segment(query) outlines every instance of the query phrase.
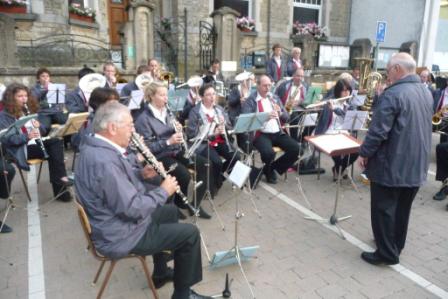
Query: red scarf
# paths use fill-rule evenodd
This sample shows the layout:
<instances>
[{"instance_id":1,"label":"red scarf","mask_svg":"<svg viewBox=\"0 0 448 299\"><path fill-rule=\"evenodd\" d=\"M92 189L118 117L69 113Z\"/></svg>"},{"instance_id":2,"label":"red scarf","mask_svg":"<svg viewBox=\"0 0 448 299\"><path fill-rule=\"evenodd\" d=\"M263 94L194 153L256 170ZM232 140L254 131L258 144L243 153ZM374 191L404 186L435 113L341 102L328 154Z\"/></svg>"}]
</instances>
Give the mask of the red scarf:
<instances>
[{"instance_id":1,"label":"red scarf","mask_svg":"<svg viewBox=\"0 0 448 299\"><path fill-rule=\"evenodd\" d=\"M221 135L217 135L213 141L209 141L209 145L213 147L215 147L219 144L223 144L225 142ZM209 123L213 122L214 120L214 118L207 114L206 115L207 119Z\"/></svg>"}]
</instances>

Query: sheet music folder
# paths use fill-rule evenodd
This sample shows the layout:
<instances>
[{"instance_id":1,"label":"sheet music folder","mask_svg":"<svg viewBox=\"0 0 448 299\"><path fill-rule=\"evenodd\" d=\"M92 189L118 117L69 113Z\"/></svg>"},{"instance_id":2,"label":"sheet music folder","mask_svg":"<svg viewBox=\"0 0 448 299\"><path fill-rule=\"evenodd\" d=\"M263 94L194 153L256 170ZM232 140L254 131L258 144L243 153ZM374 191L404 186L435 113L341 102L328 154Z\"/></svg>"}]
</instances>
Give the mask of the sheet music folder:
<instances>
[{"instance_id":1,"label":"sheet music folder","mask_svg":"<svg viewBox=\"0 0 448 299\"><path fill-rule=\"evenodd\" d=\"M0 131L0 138L4 137L8 137L12 135L17 133L17 131L20 131L21 127L22 127L29 121L35 119L37 119L38 115L36 114L31 114L33 115L24 116L15 121L15 123L11 125L11 126ZM12 130L14 128L17 130Z\"/></svg>"},{"instance_id":2,"label":"sheet music folder","mask_svg":"<svg viewBox=\"0 0 448 299\"><path fill-rule=\"evenodd\" d=\"M265 122L269 120L270 114L269 112L256 112L258 113L253 113L241 114L238 118L234 127L234 133L238 134L248 132L255 131L260 129L264 126Z\"/></svg>"},{"instance_id":3,"label":"sheet music folder","mask_svg":"<svg viewBox=\"0 0 448 299\"><path fill-rule=\"evenodd\" d=\"M330 156L335 156L352 154L358 152L360 148L361 142L355 138L347 134L326 134L324 135L310 136L306 136L305 139L313 145L320 151L325 153Z\"/></svg>"},{"instance_id":4,"label":"sheet music folder","mask_svg":"<svg viewBox=\"0 0 448 299\"><path fill-rule=\"evenodd\" d=\"M89 112L85 112L81 113L69 114L67 121L64 125L59 127L55 130L51 131L49 135L52 138L58 137L60 138L77 133L83 125L87 119Z\"/></svg>"}]
</instances>

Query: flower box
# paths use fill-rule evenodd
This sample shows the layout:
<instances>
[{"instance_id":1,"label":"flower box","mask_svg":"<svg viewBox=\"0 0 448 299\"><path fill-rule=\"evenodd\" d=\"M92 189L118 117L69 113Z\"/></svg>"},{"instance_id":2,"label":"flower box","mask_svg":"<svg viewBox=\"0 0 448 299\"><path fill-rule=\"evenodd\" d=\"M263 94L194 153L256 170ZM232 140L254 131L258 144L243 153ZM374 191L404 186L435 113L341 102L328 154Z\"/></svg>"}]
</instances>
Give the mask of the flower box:
<instances>
[{"instance_id":1,"label":"flower box","mask_svg":"<svg viewBox=\"0 0 448 299\"><path fill-rule=\"evenodd\" d=\"M82 21L87 22L93 23L94 21L93 17L89 16L81 15L76 14L72 12L70 12L69 15L70 19L74 19Z\"/></svg>"},{"instance_id":2,"label":"flower box","mask_svg":"<svg viewBox=\"0 0 448 299\"><path fill-rule=\"evenodd\" d=\"M2 3L0 3L0 11L1 13L14 14L26 14L27 10L27 7L25 6L19 6L5 5Z\"/></svg>"}]
</instances>

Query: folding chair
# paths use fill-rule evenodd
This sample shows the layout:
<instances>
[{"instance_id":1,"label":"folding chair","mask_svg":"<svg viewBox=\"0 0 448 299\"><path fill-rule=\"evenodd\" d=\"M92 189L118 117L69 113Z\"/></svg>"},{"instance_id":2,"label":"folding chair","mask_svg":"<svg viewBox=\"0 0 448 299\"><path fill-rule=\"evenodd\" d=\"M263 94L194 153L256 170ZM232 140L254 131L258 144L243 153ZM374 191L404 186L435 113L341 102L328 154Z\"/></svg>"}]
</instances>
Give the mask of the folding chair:
<instances>
[{"instance_id":1,"label":"folding chair","mask_svg":"<svg viewBox=\"0 0 448 299\"><path fill-rule=\"evenodd\" d=\"M39 165L38 177L37 178L37 183L39 183L43 164L46 161L42 159L31 159L27 161L29 165ZM23 170L18 167L16 168L20 171L19 172L22 182L24 188L29 201L31 201L31 198L27 184L24 177Z\"/></svg>"},{"instance_id":2,"label":"folding chair","mask_svg":"<svg viewBox=\"0 0 448 299\"><path fill-rule=\"evenodd\" d=\"M137 258L141 263L150 289L155 299L159 299L159 297L151 277L151 274L146 263L146 257L137 255L131 254L122 258L117 259L113 259L102 255L97 252L95 247L91 238L91 232L92 234L90 223L86 213L83 207L79 203L78 199L76 199L76 203L78 211L78 214L88 245L87 249L91 252L95 259L99 260L101 263L93 281L93 285L95 285L99 277L106 262L110 260L110 265L103 282L99 292L96 298L100 299L108 283L113 270L117 262L120 260L128 258Z\"/></svg>"}]
</instances>

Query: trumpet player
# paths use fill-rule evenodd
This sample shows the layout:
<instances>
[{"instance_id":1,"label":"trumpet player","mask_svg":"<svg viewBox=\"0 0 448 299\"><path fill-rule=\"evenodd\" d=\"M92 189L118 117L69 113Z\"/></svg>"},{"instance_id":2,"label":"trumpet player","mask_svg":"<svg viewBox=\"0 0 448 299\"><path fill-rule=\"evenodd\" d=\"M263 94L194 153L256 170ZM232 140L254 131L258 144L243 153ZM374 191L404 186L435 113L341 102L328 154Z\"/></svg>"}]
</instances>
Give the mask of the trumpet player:
<instances>
[{"instance_id":1,"label":"trumpet player","mask_svg":"<svg viewBox=\"0 0 448 299\"><path fill-rule=\"evenodd\" d=\"M136 130L144 139L145 144L167 170L173 165L177 164L171 174L176 178L183 193L188 195L188 187L191 177L188 168L191 162L185 156L185 149L181 149L184 142L182 128L169 113L167 109L167 105L168 99L166 86L160 82L152 82L145 88L145 102L144 111L140 114L135 123ZM206 191L206 176L205 159L199 155L194 158L195 165L191 166L196 169L197 176L197 180L204 182L197 188L196 204L199 205ZM199 213L199 217L206 219L212 218L204 209L200 208ZM187 208L182 202L176 193L175 204L181 208Z\"/></svg>"},{"instance_id":2,"label":"trumpet player","mask_svg":"<svg viewBox=\"0 0 448 299\"><path fill-rule=\"evenodd\" d=\"M88 110L88 101L84 94L79 86L77 86L74 90L68 93L67 94L65 103L66 109L67 109L69 113L76 113L87 112ZM95 72L91 68L85 67L78 72L78 79L81 80L84 76L90 74Z\"/></svg>"},{"instance_id":3,"label":"trumpet player","mask_svg":"<svg viewBox=\"0 0 448 299\"><path fill-rule=\"evenodd\" d=\"M255 82L255 78L254 74L250 72L244 71L236 76L235 80L239 82L239 84L233 88L227 98L228 109L228 113L231 124L234 126L238 117L241 113L241 109L242 105L247 99L253 91L252 92L252 87ZM238 145L242 149L247 152L251 152L251 146L246 134L237 134L236 136Z\"/></svg>"},{"instance_id":4,"label":"trumpet player","mask_svg":"<svg viewBox=\"0 0 448 299\"><path fill-rule=\"evenodd\" d=\"M215 123L213 135L197 148L197 153L211 162L210 181L210 190L213 197L222 186L223 180L222 174L226 171L230 172L236 162L240 157L232 145L226 130L230 127L230 122L226 113L223 108L216 104L216 92L212 84L208 83L203 85L199 91L202 101L192 109L189 115L187 130L187 137L192 138L197 136L201 127L209 123ZM221 157L226 160L223 164Z\"/></svg>"},{"instance_id":5,"label":"trumpet player","mask_svg":"<svg viewBox=\"0 0 448 299\"><path fill-rule=\"evenodd\" d=\"M113 62L106 62L103 66L103 75L104 75L106 79L106 83L105 87L114 88L117 84L117 76L118 72L117 68Z\"/></svg>"},{"instance_id":6,"label":"trumpet player","mask_svg":"<svg viewBox=\"0 0 448 299\"><path fill-rule=\"evenodd\" d=\"M161 71L159 62L154 58L152 58L148 60L148 64L149 70L148 70L154 82L160 80L160 73Z\"/></svg>"},{"instance_id":7,"label":"trumpet player","mask_svg":"<svg viewBox=\"0 0 448 299\"><path fill-rule=\"evenodd\" d=\"M199 90L200 88L203 84L204 83L202 78L198 76L192 76L187 82L188 86L190 87L188 95L186 99L184 107L182 111L179 116L179 119L182 124L185 124L185 121L188 119L191 109L196 106L196 104L200 102L201 99L199 94Z\"/></svg>"},{"instance_id":8,"label":"trumpet player","mask_svg":"<svg viewBox=\"0 0 448 299\"><path fill-rule=\"evenodd\" d=\"M66 187L71 184L67 176L64 161L63 142L59 139L49 139L44 141L40 140L43 144L44 148L30 140L38 139L47 134L50 128L45 127L36 120L32 120L30 126L26 125L14 134L3 138L1 143L5 147L8 154L13 157L15 164L21 169L28 171L30 170L27 160L35 158L43 159L44 155L44 149L48 154L48 160L50 179L54 195L57 196L57 200L66 202L71 200L71 196ZM14 83L8 86L3 96L3 111L0 112L0 129L4 129L12 125L19 118L27 114L27 106L30 113L38 113L38 104L36 100L30 96L30 90L25 86L18 83Z\"/></svg>"},{"instance_id":9,"label":"trumpet player","mask_svg":"<svg viewBox=\"0 0 448 299\"><path fill-rule=\"evenodd\" d=\"M265 123L263 128L251 137L255 148L260 152L261 158L265 165L263 169L267 182L273 184L277 183L277 173L282 174L290 168L298 158L299 152L299 147L297 142L288 135L284 133L280 124L289 118L289 114L285 110L281 101L277 96L270 94L272 82L270 78L266 75L261 75L257 81L257 92L251 94L247 100L242 104L242 113L270 112L270 119ZM279 158L275 160L275 153L272 146L279 146L285 153Z\"/></svg>"}]
</instances>

